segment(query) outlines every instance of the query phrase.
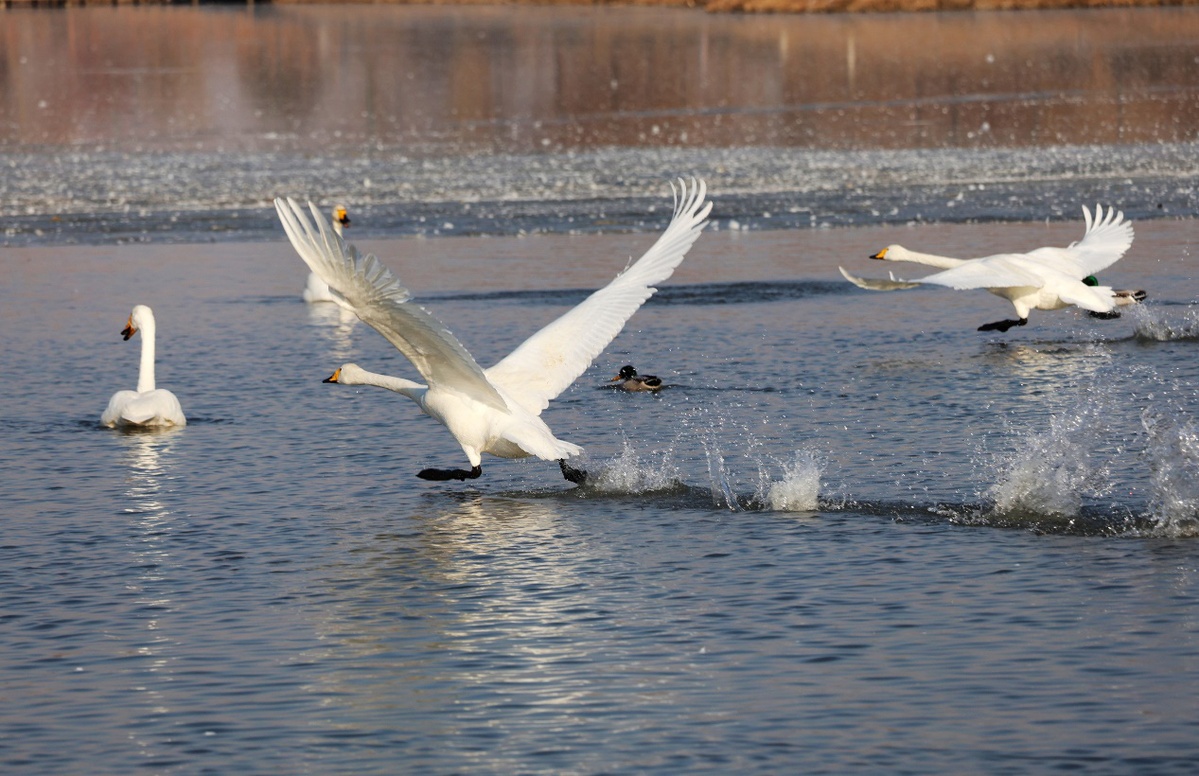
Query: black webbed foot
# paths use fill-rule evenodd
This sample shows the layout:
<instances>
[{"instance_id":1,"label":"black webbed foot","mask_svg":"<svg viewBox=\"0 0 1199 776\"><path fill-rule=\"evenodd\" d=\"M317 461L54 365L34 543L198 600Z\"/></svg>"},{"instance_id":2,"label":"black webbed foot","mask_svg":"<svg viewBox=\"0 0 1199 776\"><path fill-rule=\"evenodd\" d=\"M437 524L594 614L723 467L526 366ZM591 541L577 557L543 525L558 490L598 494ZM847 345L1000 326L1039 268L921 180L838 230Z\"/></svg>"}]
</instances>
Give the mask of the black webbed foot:
<instances>
[{"instance_id":1,"label":"black webbed foot","mask_svg":"<svg viewBox=\"0 0 1199 776\"><path fill-rule=\"evenodd\" d=\"M1117 311L1113 310L1111 311L1103 312L1089 311L1088 313L1090 317L1102 320L1111 320L1121 318L1121 313Z\"/></svg>"},{"instance_id":2,"label":"black webbed foot","mask_svg":"<svg viewBox=\"0 0 1199 776\"><path fill-rule=\"evenodd\" d=\"M474 479L480 476L482 471L481 466L474 466L471 470L457 469L439 469L429 468L421 470L416 476L422 479L434 481L461 480Z\"/></svg>"},{"instance_id":3,"label":"black webbed foot","mask_svg":"<svg viewBox=\"0 0 1199 776\"><path fill-rule=\"evenodd\" d=\"M580 469L569 466L563 458L558 460L563 475L566 480L579 485L585 484L588 475L585 470Z\"/></svg>"},{"instance_id":4,"label":"black webbed foot","mask_svg":"<svg viewBox=\"0 0 1199 776\"><path fill-rule=\"evenodd\" d=\"M984 324L976 329L979 331L994 331L1005 332L1014 326L1024 326L1027 322L1026 318L1015 320L1005 320Z\"/></svg>"}]
</instances>

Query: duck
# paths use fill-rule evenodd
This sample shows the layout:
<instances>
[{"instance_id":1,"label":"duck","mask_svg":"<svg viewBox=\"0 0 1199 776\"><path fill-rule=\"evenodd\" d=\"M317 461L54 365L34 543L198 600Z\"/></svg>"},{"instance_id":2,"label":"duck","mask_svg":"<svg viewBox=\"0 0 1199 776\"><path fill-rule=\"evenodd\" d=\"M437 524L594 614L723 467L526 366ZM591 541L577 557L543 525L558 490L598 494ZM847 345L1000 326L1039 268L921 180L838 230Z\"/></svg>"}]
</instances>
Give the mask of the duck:
<instances>
[{"instance_id":1,"label":"duck","mask_svg":"<svg viewBox=\"0 0 1199 776\"><path fill-rule=\"evenodd\" d=\"M610 381L618 384L614 387L620 390L632 392L657 392L663 388L663 383L659 377L651 375L639 375L633 365L625 365Z\"/></svg>"},{"instance_id":2,"label":"duck","mask_svg":"<svg viewBox=\"0 0 1199 776\"><path fill-rule=\"evenodd\" d=\"M126 342L140 331L142 338L138 383L135 391L125 390L115 392L101 416L101 425L108 427L183 427L187 422L178 399L170 390L157 388L155 380L155 347L156 327L154 315L150 307L141 304L134 306L121 334Z\"/></svg>"},{"instance_id":3,"label":"duck","mask_svg":"<svg viewBox=\"0 0 1199 776\"><path fill-rule=\"evenodd\" d=\"M303 300L307 303L335 303L336 299L330 291L328 285L316 273L310 272L302 296ZM351 222L346 207L342 205L336 205L332 211L332 225L334 230L339 236L343 236L343 228L350 226Z\"/></svg>"},{"instance_id":4,"label":"duck","mask_svg":"<svg viewBox=\"0 0 1199 776\"><path fill-rule=\"evenodd\" d=\"M1012 326L1026 326L1031 309L1053 310L1076 306L1102 317L1119 317L1115 308L1141 302L1148 296L1144 290L1118 290L1100 285L1094 275L1118 261L1131 245L1134 233L1131 223L1125 221L1122 212L1096 204L1095 216L1083 205L1085 228L1082 239L1064 248L1044 247L1025 253L1005 253L972 259L961 259L913 251L896 244L887 246L869 257L876 260L914 262L944 270L916 280L904 280L891 274L890 279L859 278L840 266L841 274L852 283L867 290L886 291L912 288L924 284L939 285L959 290L982 289L1008 300L1014 307L1017 318L985 323L977 330L1007 332Z\"/></svg>"},{"instance_id":5,"label":"duck","mask_svg":"<svg viewBox=\"0 0 1199 776\"><path fill-rule=\"evenodd\" d=\"M461 447L471 468L424 468L415 475L424 480L468 480L482 475L482 453L504 458L534 457L558 463L565 480L585 484L586 472L567 463L584 452L579 445L557 438L540 416L549 403L571 385L622 329L629 318L674 272L706 226L711 207L703 180L680 181L674 191L674 212L663 234L640 258L576 306L539 330L494 365L484 370L446 326L417 304L396 276L372 254L363 255L328 226L321 212L309 202L311 221L294 199L275 199L276 210L293 247L309 267L329 285L337 299L391 343L421 373L424 383L370 371L352 363L345 363L323 382L382 387L410 399L427 415L445 426Z\"/></svg>"}]
</instances>

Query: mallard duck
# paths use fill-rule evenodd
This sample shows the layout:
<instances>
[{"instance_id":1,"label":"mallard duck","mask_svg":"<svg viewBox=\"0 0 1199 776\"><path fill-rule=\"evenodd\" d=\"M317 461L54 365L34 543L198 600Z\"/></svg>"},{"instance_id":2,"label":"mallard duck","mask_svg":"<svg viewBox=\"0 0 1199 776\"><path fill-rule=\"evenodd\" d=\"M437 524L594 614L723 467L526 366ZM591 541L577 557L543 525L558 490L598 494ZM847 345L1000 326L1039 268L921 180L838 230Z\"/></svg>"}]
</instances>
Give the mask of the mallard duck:
<instances>
[{"instance_id":1,"label":"mallard duck","mask_svg":"<svg viewBox=\"0 0 1199 776\"><path fill-rule=\"evenodd\" d=\"M1099 284L1093 275L1118 261L1132 244L1133 229L1120 212L1097 205L1095 219L1084 205L1086 229L1081 240L1065 248L1043 247L1027 253L1007 253L973 259L961 259L916 252L899 245L890 245L870 257L877 260L914 262L945 270L910 282L893 276L889 280L859 278L840 267L842 276L864 289L887 291L911 288L923 284L939 285L960 290L984 289L1011 302L1019 318L983 324L977 330L1005 332L1012 327L1025 325L1031 309L1052 310L1075 306L1109 318L1116 307L1138 302L1146 297L1145 291L1117 290Z\"/></svg>"},{"instance_id":2,"label":"mallard duck","mask_svg":"<svg viewBox=\"0 0 1199 776\"><path fill-rule=\"evenodd\" d=\"M617 382L616 389L633 392L655 392L660 390L663 386L662 380L658 376L648 375L639 375L633 365L625 365L615 377L611 378L609 382Z\"/></svg>"}]
</instances>

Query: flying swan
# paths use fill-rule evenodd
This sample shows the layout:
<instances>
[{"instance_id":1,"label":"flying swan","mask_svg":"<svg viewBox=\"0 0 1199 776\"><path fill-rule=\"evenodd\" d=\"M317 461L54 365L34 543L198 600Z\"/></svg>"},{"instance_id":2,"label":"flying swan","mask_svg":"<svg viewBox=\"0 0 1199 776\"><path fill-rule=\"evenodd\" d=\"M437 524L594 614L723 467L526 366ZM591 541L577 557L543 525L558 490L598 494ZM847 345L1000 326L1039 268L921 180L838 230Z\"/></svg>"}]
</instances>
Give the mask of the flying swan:
<instances>
[{"instance_id":1,"label":"flying swan","mask_svg":"<svg viewBox=\"0 0 1199 776\"><path fill-rule=\"evenodd\" d=\"M310 269L328 283L337 298L396 347L420 372L427 384L370 372L352 363L342 365L325 382L383 387L410 398L429 416L446 426L461 446L472 469L422 469L416 476L430 480L473 479L481 475L481 453L507 458L535 457L558 461L566 479L581 484L587 473L567 465L565 459L581 454L580 446L556 438L539 414L582 373L622 329L626 321L657 290L652 286L669 278L704 228L712 203L705 203L706 185L693 179L690 188L680 179L671 222L664 233L644 255L604 287L530 337L505 358L483 370L447 328L417 304L395 276L372 255L363 255L330 230L322 214L309 202L315 228L295 200L275 199L276 208L289 240Z\"/></svg>"},{"instance_id":2,"label":"flying swan","mask_svg":"<svg viewBox=\"0 0 1199 776\"><path fill-rule=\"evenodd\" d=\"M1114 308L1142 301L1146 296L1145 291L1117 290L1099 285L1094 275L1118 261L1132 244L1133 225L1123 220L1123 213L1097 205L1094 220L1087 206L1082 207L1087 228L1082 239L1065 248L1043 247L1024 254L1008 253L966 260L911 251L899 245L890 245L869 258L881 260L914 262L945 270L910 282L891 275L890 280L859 278L840 267L841 275L863 289L885 291L911 288L923 284L934 284L959 290L984 289L1011 302L1019 319L982 324L977 330L1005 332L1012 327L1025 325L1031 309L1054 310L1074 305L1092 312L1097 317L1119 317Z\"/></svg>"},{"instance_id":3,"label":"flying swan","mask_svg":"<svg viewBox=\"0 0 1199 776\"><path fill-rule=\"evenodd\" d=\"M302 296L303 300L308 303L334 303L336 300L329 290L329 286L315 272L310 272ZM343 227L348 227L351 222L346 208L342 205L337 205L332 212L333 229L339 236L343 235Z\"/></svg>"},{"instance_id":4,"label":"flying swan","mask_svg":"<svg viewBox=\"0 0 1199 776\"><path fill-rule=\"evenodd\" d=\"M136 391L122 390L113 395L101 417L101 424L108 427L158 427L186 425L186 420L177 397L167 389L157 389L155 383L155 320L150 307L143 305L134 306L125 326L121 333L126 341L140 331L142 340L138 382Z\"/></svg>"}]
</instances>

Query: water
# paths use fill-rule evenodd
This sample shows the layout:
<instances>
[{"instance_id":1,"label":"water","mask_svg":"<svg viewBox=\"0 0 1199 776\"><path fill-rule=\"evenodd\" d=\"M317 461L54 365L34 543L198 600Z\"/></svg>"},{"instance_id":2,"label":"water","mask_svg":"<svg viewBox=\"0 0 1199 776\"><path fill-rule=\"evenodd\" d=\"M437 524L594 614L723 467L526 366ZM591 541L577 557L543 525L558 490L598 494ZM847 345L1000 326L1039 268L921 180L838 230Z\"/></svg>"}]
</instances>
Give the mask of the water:
<instances>
[{"instance_id":1,"label":"water","mask_svg":"<svg viewBox=\"0 0 1199 776\"><path fill-rule=\"evenodd\" d=\"M1102 773L1192 773L1199 762L1193 682L1199 645L1195 590L1199 525L1199 283L1195 271L1195 136L1175 122L1199 100L1193 76L1170 87L1168 63L1199 54L1190 14L1125 12L758 20L647 10L520 11L518 16L421 9L337 9L256 9L254 13L122 8L6 13L5 45L55 44L54 24L70 25L78 54L55 60L61 78L90 73L94 103L161 128L143 145L77 111L40 124L42 112L7 113L1 182L7 227L0 309L5 335L0 563L0 764L19 773L770 772L1021 773L1068 769ZM870 133L821 144L797 135L739 144L729 126L761 112L837 120L807 94L721 108L723 135L688 144L627 133L667 111L696 131L712 115L705 92L680 106L653 90L618 98L577 144L521 147L521 128L548 121L542 88L523 114L506 102L468 126L435 116L406 135L378 130L323 145L366 104L307 113L334 127L278 138L254 130L295 110L295 93L173 102L172 88L106 96L100 85L124 79L230 82L228 45L259 64L277 34L334 36L303 65L310 85L332 60L346 62L344 84L365 83L383 19L453 40L514 40L513 61L531 61L526 46L560 47L559 81L582 56L562 42L590 22L618 47L668 34L708 36L708 55L727 65L754 48L712 42L802 30L836 48L913 24L934 49L991 43L997 63L1024 61L1032 29L1043 48L1064 37L1085 61L1122 61L1122 102L1169 101L1172 110L1134 119L1129 143L1055 120L1061 143L1030 132L999 143L930 126L890 141ZM411 367L370 328L298 301L305 274L266 203L276 192L346 201L354 221L348 237L380 256L486 365L643 252L667 219L671 175L704 173L716 200L712 229L598 361L543 414L558 436L584 446L594 484L577 490L549 462L484 459L484 477L466 484L424 483L416 470L465 463L447 431L392 394L320 383L343 361L413 377ZM881 275L866 256L893 241L957 256L1068 243L1082 234L1079 205L1099 198L1135 217L1136 241L1103 281L1148 290L1150 302L1111 322L1045 311L1003 336L974 330L1009 313L1000 299L933 288L874 295L843 282L836 268ZM118 336L133 303L156 309L159 384L178 394L190 423L174 433L124 434L97 426L109 395L135 382L138 343ZM176 28L180 49L209 55L193 73L101 33L179 21L202 19L204 46ZM1027 117L1047 109L1101 116L1110 93L1084 85L1015 97L1001 84L1005 111ZM857 47L858 91L826 95L856 120L876 110L866 45ZM658 396L614 393L605 383L626 362L669 383ZM458 110L480 115L486 97L464 77ZM38 95L23 69L4 93L9 105ZM941 98L899 93L895 103L923 111ZM1128 41L1128 13L1157 38ZM1156 90L1134 88L1141 69L1158 73ZM43 137L54 126L99 136ZM142 51L139 71L111 58ZM168 122L187 103L198 119Z\"/></svg>"}]
</instances>

